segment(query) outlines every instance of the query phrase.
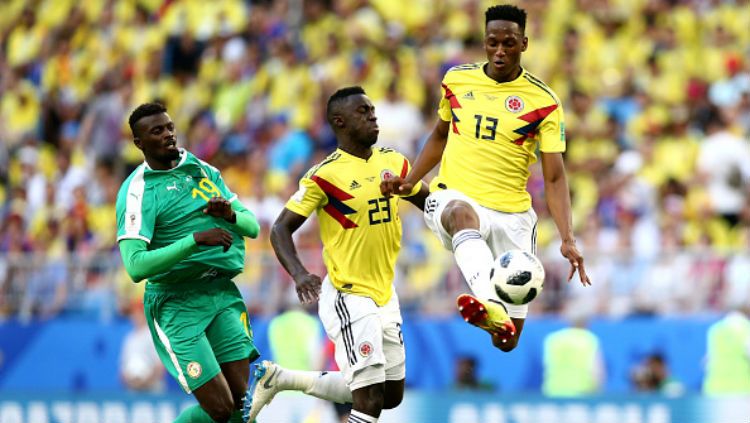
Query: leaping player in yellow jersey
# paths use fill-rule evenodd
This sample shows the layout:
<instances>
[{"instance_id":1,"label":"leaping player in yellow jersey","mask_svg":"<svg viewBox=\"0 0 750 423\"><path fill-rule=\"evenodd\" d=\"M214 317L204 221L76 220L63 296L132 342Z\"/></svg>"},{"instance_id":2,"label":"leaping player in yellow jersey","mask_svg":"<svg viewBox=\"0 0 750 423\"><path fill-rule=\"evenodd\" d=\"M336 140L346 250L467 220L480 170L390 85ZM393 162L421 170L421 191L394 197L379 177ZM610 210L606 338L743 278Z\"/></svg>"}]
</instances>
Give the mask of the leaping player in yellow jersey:
<instances>
[{"instance_id":1,"label":"leaping player in yellow jersey","mask_svg":"<svg viewBox=\"0 0 750 423\"><path fill-rule=\"evenodd\" d=\"M405 178L396 177L381 183L381 190L385 195L409 192L440 161L440 172L430 185L431 194L425 202L424 215L428 226L441 240L445 248L453 250L456 262L475 296L463 294L456 301L465 320L489 332L495 346L504 351L511 351L518 342L528 310L528 305L504 304L495 300L489 280L493 258L510 249L521 249L535 254L537 218L526 188L530 165L536 161L535 149L540 148L547 204L562 239L561 252L570 262L569 281L577 269L582 284L591 285L572 231L569 191L562 155L566 148L562 105L552 90L521 66L520 59L529 42L525 35L526 11L511 5L500 5L487 8L484 44L488 62L455 66L443 78L438 123L416 160L413 168Z\"/></svg>"}]
</instances>

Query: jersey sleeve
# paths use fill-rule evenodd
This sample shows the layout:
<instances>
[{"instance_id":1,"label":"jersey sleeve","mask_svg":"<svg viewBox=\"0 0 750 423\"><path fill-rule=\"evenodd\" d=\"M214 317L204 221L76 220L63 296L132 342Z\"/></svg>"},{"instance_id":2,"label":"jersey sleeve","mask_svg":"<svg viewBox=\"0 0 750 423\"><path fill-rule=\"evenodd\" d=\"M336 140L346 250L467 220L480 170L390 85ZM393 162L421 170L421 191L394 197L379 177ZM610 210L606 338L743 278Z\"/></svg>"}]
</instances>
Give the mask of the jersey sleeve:
<instances>
[{"instance_id":1,"label":"jersey sleeve","mask_svg":"<svg viewBox=\"0 0 750 423\"><path fill-rule=\"evenodd\" d=\"M134 178L127 185L122 187L116 201L117 241L125 239L139 239L150 243L152 238L156 219L156 206L150 192L145 190L142 179Z\"/></svg>"},{"instance_id":2,"label":"jersey sleeve","mask_svg":"<svg viewBox=\"0 0 750 423\"><path fill-rule=\"evenodd\" d=\"M539 134L539 148L541 152L549 153L566 152L566 143L564 117L564 113L561 104L554 111L547 116L540 127Z\"/></svg>"},{"instance_id":3,"label":"jersey sleeve","mask_svg":"<svg viewBox=\"0 0 750 423\"><path fill-rule=\"evenodd\" d=\"M193 234L189 234L176 242L164 247L149 251L146 244L142 241L138 240L124 239L119 245L124 266L128 274L134 282L138 282L142 280L170 270L176 264L198 250Z\"/></svg>"},{"instance_id":4,"label":"jersey sleeve","mask_svg":"<svg viewBox=\"0 0 750 423\"><path fill-rule=\"evenodd\" d=\"M236 218L235 227L238 229L240 234L251 238L256 238L258 235L260 230L260 226L255 215L243 205L241 201L238 200L231 203L232 210L234 210Z\"/></svg>"},{"instance_id":5,"label":"jersey sleeve","mask_svg":"<svg viewBox=\"0 0 750 423\"><path fill-rule=\"evenodd\" d=\"M299 188L290 198L284 206L289 210L302 216L308 217L316 210L325 206L328 202L327 196L319 186L313 180L311 175L306 175L299 181Z\"/></svg>"},{"instance_id":6,"label":"jersey sleeve","mask_svg":"<svg viewBox=\"0 0 750 423\"><path fill-rule=\"evenodd\" d=\"M441 96L440 101L438 107L438 115L441 120L446 121L451 121L453 116L450 101L450 97L452 97L452 93L448 85L448 74L446 74L443 79L441 86Z\"/></svg>"},{"instance_id":7,"label":"jersey sleeve","mask_svg":"<svg viewBox=\"0 0 750 423\"><path fill-rule=\"evenodd\" d=\"M400 162L395 164L400 165L400 177L404 178L408 175L411 170L411 165L408 159L399 153ZM411 192L404 194L398 195L401 197L410 197L416 195L420 190L423 183L421 180L413 186Z\"/></svg>"}]
</instances>

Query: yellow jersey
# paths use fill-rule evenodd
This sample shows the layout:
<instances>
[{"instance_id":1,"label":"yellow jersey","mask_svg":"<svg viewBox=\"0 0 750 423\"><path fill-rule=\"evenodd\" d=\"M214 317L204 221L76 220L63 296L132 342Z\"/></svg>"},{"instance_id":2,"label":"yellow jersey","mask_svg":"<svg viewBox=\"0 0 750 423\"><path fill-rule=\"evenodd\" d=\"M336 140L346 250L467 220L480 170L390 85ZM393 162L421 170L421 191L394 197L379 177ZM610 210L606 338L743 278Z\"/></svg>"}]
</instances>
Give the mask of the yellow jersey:
<instances>
[{"instance_id":1,"label":"yellow jersey","mask_svg":"<svg viewBox=\"0 0 750 423\"><path fill-rule=\"evenodd\" d=\"M537 160L536 149L547 153L564 152L566 147L563 111L560 101L550 88L525 70L513 81L498 83L484 73L484 62L453 67L445 75L442 82L442 95L438 112L440 119L450 122L448 139L442 158L439 173L431 184L431 190L449 188L458 190L488 208L504 212L522 212L531 208L531 199L526 189L530 165Z\"/></svg>"},{"instance_id":2,"label":"yellow jersey","mask_svg":"<svg viewBox=\"0 0 750 423\"><path fill-rule=\"evenodd\" d=\"M380 181L395 175L406 177L411 165L404 156L392 149L375 147L370 158L365 160L338 149L317 165L311 168L300 181L298 191L286 202L286 209L308 218L315 211L319 220L320 234L323 245L323 257L330 281L340 291L368 297L381 307L391 299L395 263L401 247L402 229L398 211L400 197L385 198L380 191ZM420 182L409 195L417 194L421 186Z\"/></svg>"}]
</instances>

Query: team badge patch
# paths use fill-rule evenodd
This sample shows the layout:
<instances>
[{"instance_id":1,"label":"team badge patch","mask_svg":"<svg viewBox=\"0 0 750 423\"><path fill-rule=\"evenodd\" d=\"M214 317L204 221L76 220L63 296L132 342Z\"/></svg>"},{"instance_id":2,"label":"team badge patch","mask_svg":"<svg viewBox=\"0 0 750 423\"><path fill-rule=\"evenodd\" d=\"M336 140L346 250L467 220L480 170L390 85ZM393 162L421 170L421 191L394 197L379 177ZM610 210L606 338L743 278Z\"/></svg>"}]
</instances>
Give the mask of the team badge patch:
<instances>
[{"instance_id":1,"label":"team badge patch","mask_svg":"<svg viewBox=\"0 0 750 423\"><path fill-rule=\"evenodd\" d=\"M381 177L381 181L387 180L393 178L395 175L392 171L388 169L383 169L385 170L382 170L380 175Z\"/></svg>"},{"instance_id":2,"label":"team badge patch","mask_svg":"<svg viewBox=\"0 0 750 423\"><path fill-rule=\"evenodd\" d=\"M373 352L373 348L372 344L366 341L362 342L359 346L359 352L362 357L367 357Z\"/></svg>"},{"instance_id":3,"label":"team badge patch","mask_svg":"<svg viewBox=\"0 0 750 423\"><path fill-rule=\"evenodd\" d=\"M197 362L193 361L194 362L190 362L187 366L187 373L191 378L196 379L202 374L202 369L201 365Z\"/></svg>"},{"instance_id":4,"label":"team badge patch","mask_svg":"<svg viewBox=\"0 0 750 423\"><path fill-rule=\"evenodd\" d=\"M513 113L517 113L522 111L524 107L524 103L522 99L517 96L513 95L506 98L505 102L505 106L508 111Z\"/></svg>"}]
</instances>

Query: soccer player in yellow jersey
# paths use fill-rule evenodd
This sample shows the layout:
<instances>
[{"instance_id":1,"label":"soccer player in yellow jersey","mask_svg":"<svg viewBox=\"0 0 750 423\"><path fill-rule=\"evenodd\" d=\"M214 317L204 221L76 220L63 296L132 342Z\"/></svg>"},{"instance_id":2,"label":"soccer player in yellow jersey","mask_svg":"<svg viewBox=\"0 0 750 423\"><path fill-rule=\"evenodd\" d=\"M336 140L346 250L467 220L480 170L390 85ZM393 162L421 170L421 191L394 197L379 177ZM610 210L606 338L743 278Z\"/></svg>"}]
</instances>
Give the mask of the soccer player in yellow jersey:
<instances>
[{"instance_id":1,"label":"soccer player in yellow jersey","mask_svg":"<svg viewBox=\"0 0 750 423\"><path fill-rule=\"evenodd\" d=\"M352 402L352 411L348 421L354 423L372 423L377 421L382 410L396 407L404 396L405 354L401 330L402 321L398 299L392 283L397 256L400 250L402 230L398 212L400 197L385 197L380 190L381 181L397 176L406 177L411 165L402 154L387 148L373 148L379 134L373 104L360 87L348 87L335 92L328 101L327 119L337 137L338 149L307 172L300 182L299 189L289 200L271 229L271 242L279 260L294 280L299 298L303 303L319 300L319 314L327 334L336 347L335 358L341 372L311 372L288 370L266 360L255 368L249 419L250 422L279 390L298 390L317 397L337 402ZM314 211L317 215L324 249L323 256L328 273L324 280L308 271L301 262L294 247L292 235ZM428 194L428 186L416 182L410 192L403 192L403 197L421 209Z\"/></svg>"},{"instance_id":2,"label":"soccer player in yellow jersey","mask_svg":"<svg viewBox=\"0 0 750 423\"><path fill-rule=\"evenodd\" d=\"M396 177L382 183L381 188L385 195L408 192L440 161L439 175L432 181L424 209L426 224L441 240L445 248L452 250L457 263L475 296L463 295L458 298L458 307L465 320L491 333L494 346L504 351L511 351L518 341L528 309L527 305L503 304L497 300L489 281L493 258L512 248L535 253L537 219L526 187L530 165L536 161L536 148L540 150L547 204L562 239L561 253L572 263L568 279L578 270L582 285L590 284L572 230L569 191L562 157L565 147L563 111L559 99L549 88L521 66L520 59L529 42L525 34L526 12L514 6L500 5L487 8L484 44L488 62L457 66L449 70L443 78L438 123L419 155L410 173L404 178Z\"/></svg>"}]
</instances>

